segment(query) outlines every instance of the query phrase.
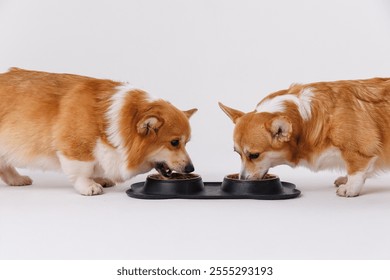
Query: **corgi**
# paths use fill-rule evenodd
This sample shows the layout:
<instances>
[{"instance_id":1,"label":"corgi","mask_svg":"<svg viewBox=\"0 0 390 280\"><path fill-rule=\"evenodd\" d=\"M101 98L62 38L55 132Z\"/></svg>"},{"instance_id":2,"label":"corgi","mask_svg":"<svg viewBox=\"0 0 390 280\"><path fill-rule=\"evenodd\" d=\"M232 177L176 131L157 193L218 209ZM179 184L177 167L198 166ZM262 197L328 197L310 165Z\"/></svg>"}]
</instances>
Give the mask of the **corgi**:
<instances>
[{"instance_id":1,"label":"corgi","mask_svg":"<svg viewBox=\"0 0 390 280\"><path fill-rule=\"evenodd\" d=\"M29 177L20 175L14 167L27 168L36 168L46 170L62 170L80 194L89 196L103 193L103 187L108 187L127 180L138 174L145 173L154 168L165 177L169 177L173 171L189 173L195 170L185 147L190 138L189 119L198 109L181 111L168 102L154 97L143 91L125 83L76 75L50 73L11 68L8 72L0 74L0 178L7 184L13 186L31 185L32 181Z\"/></svg>"},{"instance_id":2,"label":"corgi","mask_svg":"<svg viewBox=\"0 0 390 280\"><path fill-rule=\"evenodd\" d=\"M367 178L373 176L376 171L385 169L390 166L390 78L374 78L365 80L352 80L329 82L321 82L302 85L296 84L285 90L278 91L267 96L258 104L254 111L246 113L228 107L219 102L220 107L235 124L234 133L234 149L241 157L242 165L240 179L261 179L271 167L284 164L292 167L299 166L305 166L314 171L326 169L344 169L348 175L336 179L337 195L344 197L354 197L359 195Z\"/></svg>"}]
</instances>

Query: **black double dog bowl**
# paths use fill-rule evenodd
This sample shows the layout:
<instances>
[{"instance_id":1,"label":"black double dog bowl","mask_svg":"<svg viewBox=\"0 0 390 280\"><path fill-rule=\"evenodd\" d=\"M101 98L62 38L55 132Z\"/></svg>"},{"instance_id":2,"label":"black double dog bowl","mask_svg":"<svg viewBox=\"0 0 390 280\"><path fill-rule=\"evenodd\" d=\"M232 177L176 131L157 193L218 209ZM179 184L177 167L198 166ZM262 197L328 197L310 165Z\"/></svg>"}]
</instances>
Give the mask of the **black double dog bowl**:
<instances>
[{"instance_id":1,"label":"black double dog bowl","mask_svg":"<svg viewBox=\"0 0 390 280\"><path fill-rule=\"evenodd\" d=\"M266 179L258 180L239 180L237 174L227 175L222 182L203 182L201 177L196 174L185 174L173 173L171 178L166 179L158 174L149 175L145 182L141 182L131 185L131 188L125 192L131 197L141 199L171 199L175 198L186 199L254 199L269 200L286 199L298 197L301 192L295 188L294 184L280 181L279 177L272 175L267 175Z\"/></svg>"}]
</instances>

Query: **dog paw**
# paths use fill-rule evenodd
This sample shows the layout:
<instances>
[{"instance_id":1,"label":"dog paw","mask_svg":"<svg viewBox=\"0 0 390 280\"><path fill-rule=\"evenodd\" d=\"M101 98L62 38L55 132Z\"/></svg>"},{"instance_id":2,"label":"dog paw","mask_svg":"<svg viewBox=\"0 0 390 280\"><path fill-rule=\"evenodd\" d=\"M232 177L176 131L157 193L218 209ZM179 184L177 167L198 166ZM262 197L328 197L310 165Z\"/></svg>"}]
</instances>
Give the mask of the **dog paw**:
<instances>
[{"instance_id":1,"label":"dog paw","mask_svg":"<svg viewBox=\"0 0 390 280\"><path fill-rule=\"evenodd\" d=\"M347 176L340 176L342 177L338 177L334 182L334 185L337 187L341 187L339 186L344 185L346 184L348 180Z\"/></svg>"},{"instance_id":2,"label":"dog paw","mask_svg":"<svg viewBox=\"0 0 390 280\"><path fill-rule=\"evenodd\" d=\"M88 196L98 195L103 193L103 187L99 184L93 181L92 181L88 184L79 185L75 186L78 191L83 195Z\"/></svg>"},{"instance_id":3,"label":"dog paw","mask_svg":"<svg viewBox=\"0 0 390 280\"><path fill-rule=\"evenodd\" d=\"M31 178L27 176L17 176L19 177L14 177L10 179L7 180L7 184L11 186L24 186L31 185L33 182Z\"/></svg>"},{"instance_id":4,"label":"dog paw","mask_svg":"<svg viewBox=\"0 0 390 280\"><path fill-rule=\"evenodd\" d=\"M112 187L116 185L112 180L105 178L97 177L99 178L94 178L93 180L97 183L99 184L104 188Z\"/></svg>"},{"instance_id":5,"label":"dog paw","mask_svg":"<svg viewBox=\"0 0 390 280\"><path fill-rule=\"evenodd\" d=\"M354 190L350 186L343 184L341 184L337 190L336 192L338 196L345 197L355 197L359 195L359 192L358 192Z\"/></svg>"}]
</instances>

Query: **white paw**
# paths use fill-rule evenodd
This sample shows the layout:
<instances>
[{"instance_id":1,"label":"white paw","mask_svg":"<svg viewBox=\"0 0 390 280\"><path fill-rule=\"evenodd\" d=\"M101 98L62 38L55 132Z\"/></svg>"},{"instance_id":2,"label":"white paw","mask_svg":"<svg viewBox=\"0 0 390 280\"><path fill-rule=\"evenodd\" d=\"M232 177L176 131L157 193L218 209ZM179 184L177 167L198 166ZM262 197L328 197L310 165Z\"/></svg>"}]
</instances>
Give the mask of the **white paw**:
<instances>
[{"instance_id":1,"label":"white paw","mask_svg":"<svg viewBox=\"0 0 390 280\"><path fill-rule=\"evenodd\" d=\"M359 195L359 191L354 190L354 188L345 184L341 184L343 185L339 185L339 187L336 192L337 194L338 195L342 197L355 197Z\"/></svg>"},{"instance_id":2,"label":"white paw","mask_svg":"<svg viewBox=\"0 0 390 280\"><path fill-rule=\"evenodd\" d=\"M345 185L348 181L348 180L347 176L340 176L342 177L338 177L334 182L334 184L337 188L338 187L341 185Z\"/></svg>"},{"instance_id":3,"label":"white paw","mask_svg":"<svg viewBox=\"0 0 390 280\"><path fill-rule=\"evenodd\" d=\"M88 196L98 195L103 193L103 187L99 184L95 182L92 180L86 180L88 181L80 182L76 182L75 187L78 192L83 195Z\"/></svg>"},{"instance_id":4,"label":"white paw","mask_svg":"<svg viewBox=\"0 0 390 280\"><path fill-rule=\"evenodd\" d=\"M31 185L33 181L32 180L30 177L26 176L16 176L18 177L13 177L8 179L7 182L8 185L13 186L22 186Z\"/></svg>"}]
</instances>

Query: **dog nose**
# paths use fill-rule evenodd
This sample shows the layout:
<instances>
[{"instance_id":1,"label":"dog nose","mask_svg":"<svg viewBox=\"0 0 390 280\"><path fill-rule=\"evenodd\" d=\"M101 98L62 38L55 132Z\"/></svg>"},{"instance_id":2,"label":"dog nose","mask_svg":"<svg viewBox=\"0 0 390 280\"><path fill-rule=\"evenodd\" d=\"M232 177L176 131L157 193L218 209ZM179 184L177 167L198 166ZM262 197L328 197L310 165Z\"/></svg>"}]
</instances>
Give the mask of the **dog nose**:
<instances>
[{"instance_id":1,"label":"dog nose","mask_svg":"<svg viewBox=\"0 0 390 280\"><path fill-rule=\"evenodd\" d=\"M195 170L193 165L194 164L190 163L186 165L184 170L186 174L187 173L190 173L194 171Z\"/></svg>"}]
</instances>

